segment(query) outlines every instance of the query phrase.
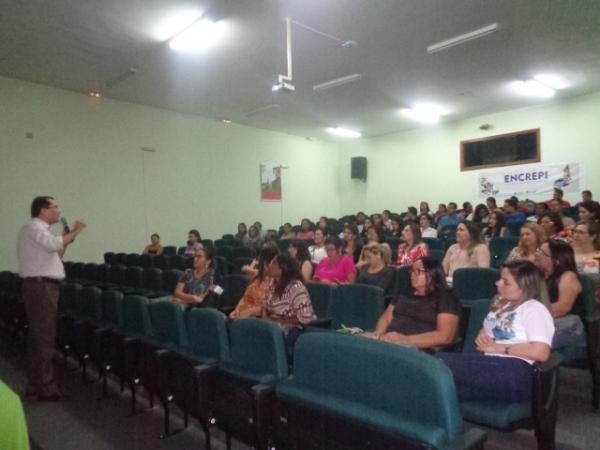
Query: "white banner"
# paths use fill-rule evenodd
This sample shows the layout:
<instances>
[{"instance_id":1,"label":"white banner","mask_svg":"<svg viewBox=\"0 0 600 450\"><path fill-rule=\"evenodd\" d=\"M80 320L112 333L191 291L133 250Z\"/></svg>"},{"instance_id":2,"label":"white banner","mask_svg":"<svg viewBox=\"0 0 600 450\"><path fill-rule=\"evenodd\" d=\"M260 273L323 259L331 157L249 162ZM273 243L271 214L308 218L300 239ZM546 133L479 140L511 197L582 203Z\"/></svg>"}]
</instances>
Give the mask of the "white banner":
<instances>
[{"instance_id":1,"label":"white banner","mask_svg":"<svg viewBox=\"0 0 600 450\"><path fill-rule=\"evenodd\" d=\"M555 187L563 189L566 197L574 197L568 194L579 194L584 186L582 178L580 163L566 163L564 164L530 164L505 167L478 173L478 179L477 196L481 198L492 196L502 200L513 195L523 199L532 197L551 198Z\"/></svg>"}]
</instances>

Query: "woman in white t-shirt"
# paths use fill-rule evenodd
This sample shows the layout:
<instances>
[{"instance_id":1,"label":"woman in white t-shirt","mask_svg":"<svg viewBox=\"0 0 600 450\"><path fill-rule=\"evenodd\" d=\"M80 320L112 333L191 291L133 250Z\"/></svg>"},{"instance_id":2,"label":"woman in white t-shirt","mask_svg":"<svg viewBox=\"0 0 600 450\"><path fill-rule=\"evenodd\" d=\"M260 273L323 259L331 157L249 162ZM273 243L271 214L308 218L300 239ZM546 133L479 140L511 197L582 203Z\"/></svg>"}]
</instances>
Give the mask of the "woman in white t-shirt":
<instances>
[{"instance_id":1,"label":"woman in white t-shirt","mask_svg":"<svg viewBox=\"0 0 600 450\"><path fill-rule=\"evenodd\" d=\"M315 231L314 236L314 245L309 246L309 251L311 258L311 262L318 265L320 261L326 258L327 254L324 243L326 237L323 230L319 228Z\"/></svg>"},{"instance_id":2,"label":"woman in white t-shirt","mask_svg":"<svg viewBox=\"0 0 600 450\"><path fill-rule=\"evenodd\" d=\"M543 362L549 358L554 331L554 322L547 306L537 299L542 298L543 274L533 263L524 260L507 262L503 267L500 280L496 283L498 292L484 321L483 327L475 341L478 353L441 353L437 355L446 363L453 373L460 401L479 400L500 400L514 402L528 401L531 397L533 373L531 365L535 362Z\"/></svg>"}]
</instances>

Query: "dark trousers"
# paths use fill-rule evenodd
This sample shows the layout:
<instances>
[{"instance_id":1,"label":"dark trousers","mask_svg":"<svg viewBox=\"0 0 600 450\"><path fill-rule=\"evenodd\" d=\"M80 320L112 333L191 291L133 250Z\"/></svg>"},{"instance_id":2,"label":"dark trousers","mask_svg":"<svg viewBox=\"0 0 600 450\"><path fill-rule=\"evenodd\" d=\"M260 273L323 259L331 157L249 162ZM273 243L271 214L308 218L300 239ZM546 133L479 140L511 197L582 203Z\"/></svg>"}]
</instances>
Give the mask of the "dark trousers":
<instances>
[{"instance_id":1,"label":"dark trousers","mask_svg":"<svg viewBox=\"0 0 600 450\"><path fill-rule=\"evenodd\" d=\"M27 390L29 394L45 396L59 393L57 384L55 367L56 357L56 330L57 312L60 289L60 284L41 280L28 278L23 281L22 294L25 306L29 326L27 343L29 368L28 377L29 377Z\"/></svg>"},{"instance_id":2,"label":"dark trousers","mask_svg":"<svg viewBox=\"0 0 600 450\"><path fill-rule=\"evenodd\" d=\"M517 358L511 357L488 356L480 353L438 353L437 356L449 367L453 374L459 401L480 400L494 400L514 402L520 402L530 400L532 395L533 371L532 366L527 362Z\"/></svg>"}]
</instances>

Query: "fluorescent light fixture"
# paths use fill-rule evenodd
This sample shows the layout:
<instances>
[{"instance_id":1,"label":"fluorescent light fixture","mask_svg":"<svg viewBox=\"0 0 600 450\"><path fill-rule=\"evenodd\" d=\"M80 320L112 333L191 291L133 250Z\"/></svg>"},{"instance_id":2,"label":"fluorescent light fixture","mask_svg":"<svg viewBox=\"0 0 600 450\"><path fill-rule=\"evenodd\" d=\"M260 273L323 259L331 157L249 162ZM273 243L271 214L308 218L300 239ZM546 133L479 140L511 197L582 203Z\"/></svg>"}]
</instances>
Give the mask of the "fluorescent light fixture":
<instances>
[{"instance_id":1,"label":"fluorescent light fixture","mask_svg":"<svg viewBox=\"0 0 600 450\"><path fill-rule=\"evenodd\" d=\"M267 112L273 109L277 109L280 108L280 104L272 103L274 104L269 104L256 108L245 113L245 117L250 117L259 114Z\"/></svg>"},{"instance_id":2,"label":"fluorescent light fixture","mask_svg":"<svg viewBox=\"0 0 600 450\"><path fill-rule=\"evenodd\" d=\"M415 104L414 108L406 108L401 110L402 114L416 121L429 124L438 123L443 115L448 114L447 110L435 104L429 103L421 102Z\"/></svg>"},{"instance_id":3,"label":"fluorescent light fixture","mask_svg":"<svg viewBox=\"0 0 600 450\"><path fill-rule=\"evenodd\" d=\"M533 76L534 80L556 90L566 89L569 85L564 78L558 75L552 74L540 74Z\"/></svg>"},{"instance_id":4,"label":"fluorescent light fixture","mask_svg":"<svg viewBox=\"0 0 600 450\"><path fill-rule=\"evenodd\" d=\"M361 133L357 131L339 127L335 127L337 128L327 128L327 131L332 134L337 136L351 138L359 138L363 135Z\"/></svg>"},{"instance_id":5,"label":"fluorescent light fixture","mask_svg":"<svg viewBox=\"0 0 600 450\"><path fill-rule=\"evenodd\" d=\"M510 88L517 93L524 96L531 97L549 98L555 95L556 90L542 83L533 79L531 79L524 81L515 81L510 84Z\"/></svg>"},{"instance_id":6,"label":"fluorescent light fixture","mask_svg":"<svg viewBox=\"0 0 600 450\"><path fill-rule=\"evenodd\" d=\"M170 48L176 51L185 52L197 52L205 50L214 45L223 35L225 30L225 25L223 21L214 22L208 19L203 19L196 22L171 39L169 43Z\"/></svg>"},{"instance_id":7,"label":"fluorescent light fixture","mask_svg":"<svg viewBox=\"0 0 600 450\"><path fill-rule=\"evenodd\" d=\"M353 74L337 78L329 81L318 84L313 86L314 91L318 92L336 87L356 81L361 80L364 76L361 74Z\"/></svg>"},{"instance_id":8,"label":"fluorescent light fixture","mask_svg":"<svg viewBox=\"0 0 600 450\"><path fill-rule=\"evenodd\" d=\"M173 12L165 17L155 30L153 34L159 41L165 41L173 37L184 30L189 27L199 19L203 15L203 11L196 9L182 9Z\"/></svg>"},{"instance_id":9,"label":"fluorescent light fixture","mask_svg":"<svg viewBox=\"0 0 600 450\"><path fill-rule=\"evenodd\" d=\"M427 52L431 54L445 50L454 46L462 44L488 35L494 33L499 30L499 26L496 22L478 29L448 39L431 45L427 47Z\"/></svg>"}]
</instances>

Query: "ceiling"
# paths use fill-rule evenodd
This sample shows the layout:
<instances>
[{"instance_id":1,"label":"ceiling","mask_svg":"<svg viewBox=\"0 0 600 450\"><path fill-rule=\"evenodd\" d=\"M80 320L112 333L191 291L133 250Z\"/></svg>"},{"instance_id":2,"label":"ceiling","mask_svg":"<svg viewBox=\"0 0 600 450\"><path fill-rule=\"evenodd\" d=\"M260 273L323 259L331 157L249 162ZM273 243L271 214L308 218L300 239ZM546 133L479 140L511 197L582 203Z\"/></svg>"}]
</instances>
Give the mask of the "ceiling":
<instances>
[{"instance_id":1,"label":"ceiling","mask_svg":"<svg viewBox=\"0 0 600 450\"><path fill-rule=\"evenodd\" d=\"M600 91L600 0L509 0L495 1L473 0L220 0L212 1L160 0L0 0L0 75L85 93L91 89L101 91L106 98L132 102L296 135L332 139L323 129L340 125L362 131L366 138L420 126L398 113L420 99L445 105L451 113L442 120L449 121L549 101L518 97L506 89L507 83L542 72L562 75L571 85L552 100ZM158 26L171 13L192 6L220 16L227 22L227 33L219 44L205 53L191 55L174 52L156 36ZM338 41L293 24L293 83L297 91L287 94L270 92L278 74L286 72L285 37L285 16L336 38L355 41L356 45L346 49ZM495 22L501 26L497 33L430 55L426 46ZM363 74L362 80L318 93L312 90L313 85L354 73ZM252 113L257 109L276 103L280 107ZM125 77L129 68L135 68L135 74Z\"/></svg>"}]
</instances>

